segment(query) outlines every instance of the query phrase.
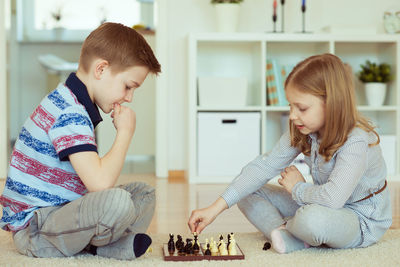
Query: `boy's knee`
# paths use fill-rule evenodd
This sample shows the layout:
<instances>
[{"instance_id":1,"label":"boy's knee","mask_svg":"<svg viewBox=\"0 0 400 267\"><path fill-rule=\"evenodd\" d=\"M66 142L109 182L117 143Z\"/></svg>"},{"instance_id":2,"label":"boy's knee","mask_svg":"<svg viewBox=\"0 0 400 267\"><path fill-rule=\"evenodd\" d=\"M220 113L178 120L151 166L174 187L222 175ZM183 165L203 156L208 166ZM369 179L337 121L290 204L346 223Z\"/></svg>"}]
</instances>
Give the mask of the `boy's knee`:
<instances>
[{"instance_id":1,"label":"boy's knee","mask_svg":"<svg viewBox=\"0 0 400 267\"><path fill-rule=\"evenodd\" d=\"M105 195L104 200L103 199L104 207L103 212L107 214L108 214L112 213L115 218L119 218L121 219L124 217L128 216L132 213L134 208L129 192L119 188L114 188L104 191ZM109 216L103 216L106 218Z\"/></svg>"}]
</instances>

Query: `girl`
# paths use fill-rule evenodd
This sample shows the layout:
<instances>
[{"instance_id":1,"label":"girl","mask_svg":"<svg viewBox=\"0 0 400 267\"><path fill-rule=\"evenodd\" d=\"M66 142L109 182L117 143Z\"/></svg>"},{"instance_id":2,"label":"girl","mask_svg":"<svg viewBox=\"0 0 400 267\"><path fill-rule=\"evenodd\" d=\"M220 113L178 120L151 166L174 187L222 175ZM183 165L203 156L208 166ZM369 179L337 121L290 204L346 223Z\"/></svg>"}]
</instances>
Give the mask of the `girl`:
<instances>
[{"instance_id":1,"label":"girl","mask_svg":"<svg viewBox=\"0 0 400 267\"><path fill-rule=\"evenodd\" d=\"M223 211L237 203L239 208L249 220L253 224L270 240L274 249L279 253L287 253L313 246L325 245L334 248L345 248L366 247L378 241L390 226L392 221L389 192L386 188L386 167L379 144L379 137L371 124L357 112L351 73L339 58L331 54L324 54L310 57L299 63L290 74L285 83L286 96L290 106L290 130L282 136L272 151L250 162L211 206L193 211L188 223L191 231L199 233ZM302 152L313 176L313 184L307 183L300 172L293 166L287 166ZM270 179L280 174L278 182L281 186L266 184Z\"/></svg>"}]
</instances>

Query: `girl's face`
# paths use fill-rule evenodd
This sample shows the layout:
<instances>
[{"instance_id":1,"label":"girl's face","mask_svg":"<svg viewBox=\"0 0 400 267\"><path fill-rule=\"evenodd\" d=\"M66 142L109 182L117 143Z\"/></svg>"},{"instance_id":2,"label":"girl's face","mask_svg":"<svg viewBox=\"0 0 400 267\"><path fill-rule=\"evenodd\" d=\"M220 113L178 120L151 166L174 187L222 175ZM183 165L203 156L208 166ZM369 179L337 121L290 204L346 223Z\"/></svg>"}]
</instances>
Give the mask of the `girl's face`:
<instances>
[{"instance_id":1,"label":"girl's face","mask_svg":"<svg viewBox=\"0 0 400 267\"><path fill-rule=\"evenodd\" d=\"M289 118L294 125L302 134L307 135L311 133L317 133L319 137L322 136L325 122L325 101L321 98L311 94L302 92L295 87L289 84L286 89L286 97L289 103L290 107L290 114Z\"/></svg>"}]
</instances>

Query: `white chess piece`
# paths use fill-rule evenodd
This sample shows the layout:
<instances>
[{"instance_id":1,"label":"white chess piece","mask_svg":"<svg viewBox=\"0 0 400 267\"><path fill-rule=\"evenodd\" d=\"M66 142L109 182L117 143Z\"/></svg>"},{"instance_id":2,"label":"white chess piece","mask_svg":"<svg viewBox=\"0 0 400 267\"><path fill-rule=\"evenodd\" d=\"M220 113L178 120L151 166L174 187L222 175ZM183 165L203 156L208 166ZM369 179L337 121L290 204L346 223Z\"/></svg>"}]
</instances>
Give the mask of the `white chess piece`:
<instances>
[{"instance_id":1,"label":"white chess piece","mask_svg":"<svg viewBox=\"0 0 400 267\"><path fill-rule=\"evenodd\" d=\"M222 240L220 241L219 252L221 256L223 256L228 255L227 247L225 242Z\"/></svg>"},{"instance_id":2,"label":"white chess piece","mask_svg":"<svg viewBox=\"0 0 400 267\"><path fill-rule=\"evenodd\" d=\"M229 243L228 250L229 255L237 255L236 244L236 243L235 239L231 239L231 242Z\"/></svg>"},{"instance_id":3,"label":"white chess piece","mask_svg":"<svg viewBox=\"0 0 400 267\"><path fill-rule=\"evenodd\" d=\"M212 256L217 256L219 251L215 241L213 241L213 245L211 249L211 252Z\"/></svg>"},{"instance_id":4,"label":"white chess piece","mask_svg":"<svg viewBox=\"0 0 400 267\"><path fill-rule=\"evenodd\" d=\"M207 250L207 244L209 244L209 242L207 238L206 237L205 242L203 246L203 249L206 250ZM210 245L210 250L211 248L211 243Z\"/></svg>"}]
</instances>

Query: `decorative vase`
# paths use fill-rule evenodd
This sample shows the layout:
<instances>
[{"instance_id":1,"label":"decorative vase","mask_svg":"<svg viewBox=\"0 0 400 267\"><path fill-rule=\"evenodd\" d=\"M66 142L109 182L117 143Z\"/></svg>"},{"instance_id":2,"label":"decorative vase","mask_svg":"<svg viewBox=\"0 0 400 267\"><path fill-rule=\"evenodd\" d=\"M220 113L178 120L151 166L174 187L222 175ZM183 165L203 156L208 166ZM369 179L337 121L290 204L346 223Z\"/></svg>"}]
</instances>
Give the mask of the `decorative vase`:
<instances>
[{"instance_id":1,"label":"decorative vase","mask_svg":"<svg viewBox=\"0 0 400 267\"><path fill-rule=\"evenodd\" d=\"M64 31L65 33L65 28L61 27L55 27L54 29L53 27L53 32L54 40L55 40L59 41L63 39Z\"/></svg>"},{"instance_id":2,"label":"decorative vase","mask_svg":"<svg viewBox=\"0 0 400 267\"><path fill-rule=\"evenodd\" d=\"M217 23L217 28L219 32L234 32L237 30L238 18L239 17L240 5L235 3L222 3L218 4L215 4L216 15Z\"/></svg>"},{"instance_id":3,"label":"decorative vase","mask_svg":"<svg viewBox=\"0 0 400 267\"><path fill-rule=\"evenodd\" d=\"M365 83L365 89L366 97L368 105L373 106L381 106L384 104L387 88L387 83L371 82L369 83Z\"/></svg>"}]
</instances>

